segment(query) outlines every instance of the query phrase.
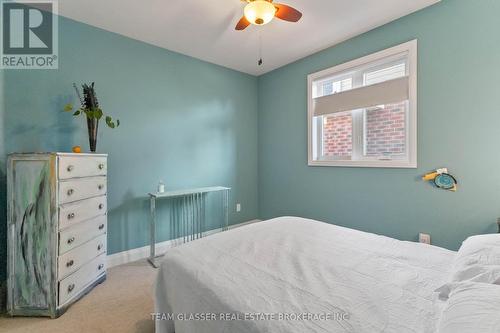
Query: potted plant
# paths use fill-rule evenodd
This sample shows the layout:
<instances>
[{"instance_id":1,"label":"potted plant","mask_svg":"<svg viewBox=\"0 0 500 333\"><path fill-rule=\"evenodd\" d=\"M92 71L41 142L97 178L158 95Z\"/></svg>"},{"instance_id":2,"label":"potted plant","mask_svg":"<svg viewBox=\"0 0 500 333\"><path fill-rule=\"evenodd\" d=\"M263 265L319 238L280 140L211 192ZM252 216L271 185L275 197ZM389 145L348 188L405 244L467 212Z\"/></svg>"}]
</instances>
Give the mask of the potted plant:
<instances>
[{"instance_id":1,"label":"potted plant","mask_svg":"<svg viewBox=\"0 0 500 333\"><path fill-rule=\"evenodd\" d=\"M75 82L73 85L81 105L81 107L75 111L73 113L73 116L85 115L87 123L89 138L90 151L95 152L96 150L97 136L99 120L104 116L103 112L99 105L94 86L94 81L90 84L82 84L83 99ZM117 119L115 124L111 116L105 116L105 122L109 128L114 128L120 126L120 121ZM69 112L73 111L73 104L67 104L64 109L64 111Z\"/></svg>"}]
</instances>

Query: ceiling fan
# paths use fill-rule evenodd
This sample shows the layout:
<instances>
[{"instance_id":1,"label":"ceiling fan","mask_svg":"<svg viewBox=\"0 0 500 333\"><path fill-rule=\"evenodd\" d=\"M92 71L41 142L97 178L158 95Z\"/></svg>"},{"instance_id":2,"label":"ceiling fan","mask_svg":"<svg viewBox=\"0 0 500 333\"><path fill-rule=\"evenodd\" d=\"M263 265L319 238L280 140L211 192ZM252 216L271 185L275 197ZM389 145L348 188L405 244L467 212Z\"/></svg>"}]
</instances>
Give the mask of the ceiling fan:
<instances>
[{"instance_id":1,"label":"ceiling fan","mask_svg":"<svg viewBox=\"0 0 500 333\"><path fill-rule=\"evenodd\" d=\"M291 22L298 22L302 16L302 13L290 6L283 4L273 3L272 0L241 0L248 3L247 4L244 9L244 16L240 19L235 28L237 30L243 30L251 24L262 25L269 23L274 17Z\"/></svg>"}]
</instances>

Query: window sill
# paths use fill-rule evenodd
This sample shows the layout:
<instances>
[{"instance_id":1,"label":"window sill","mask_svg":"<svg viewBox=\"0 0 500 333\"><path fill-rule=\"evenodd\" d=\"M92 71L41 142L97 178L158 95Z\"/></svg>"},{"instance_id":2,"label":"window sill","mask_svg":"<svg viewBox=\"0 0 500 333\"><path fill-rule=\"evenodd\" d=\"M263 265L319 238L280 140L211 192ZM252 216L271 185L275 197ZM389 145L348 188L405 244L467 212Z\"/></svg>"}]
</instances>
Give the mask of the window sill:
<instances>
[{"instance_id":1,"label":"window sill","mask_svg":"<svg viewBox=\"0 0 500 333\"><path fill-rule=\"evenodd\" d=\"M308 160L308 166L315 166L338 167L350 167L373 168L417 168L417 163L415 162L391 160L358 161L338 160L330 161Z\"/></svg>"}]
</instances>

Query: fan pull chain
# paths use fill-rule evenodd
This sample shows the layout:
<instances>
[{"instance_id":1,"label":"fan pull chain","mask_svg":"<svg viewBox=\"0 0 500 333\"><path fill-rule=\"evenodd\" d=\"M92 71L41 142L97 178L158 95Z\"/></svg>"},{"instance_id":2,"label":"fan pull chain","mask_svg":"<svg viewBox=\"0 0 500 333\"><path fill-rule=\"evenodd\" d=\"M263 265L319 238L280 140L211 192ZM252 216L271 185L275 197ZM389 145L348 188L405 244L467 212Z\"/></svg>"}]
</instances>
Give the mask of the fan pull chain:
<instances>
[{"instance_id":1,"label":"fan pull chain","mask_svg":"<svg viewBox=\"0 0 500 333\"><path fill-rule=\"evenodd\" d=\"M262 42L261 33L259 30L259 55L258 66L261 66L263 64L262 55Z\"/></svg>"}]
</instances>

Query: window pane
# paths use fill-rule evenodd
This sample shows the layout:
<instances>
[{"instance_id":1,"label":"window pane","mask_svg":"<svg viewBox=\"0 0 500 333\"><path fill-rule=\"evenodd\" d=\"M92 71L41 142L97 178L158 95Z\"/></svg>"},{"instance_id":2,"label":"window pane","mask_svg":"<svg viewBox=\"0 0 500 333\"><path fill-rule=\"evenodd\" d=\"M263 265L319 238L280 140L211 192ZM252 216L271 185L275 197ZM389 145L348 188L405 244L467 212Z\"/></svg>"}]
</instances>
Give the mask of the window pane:
<instances>
[{"instance_id":1,"label":"window pane","mask_svg":"<svg viewBox=\"0 0 500 333\"><path fill-rule=\"evenodd\" d=\"M403 61L403 63L399 63L394 65L389 65L379 69L368 72L364 74L364 85L369 85L378 83L398 78L402 77L406 75L406 65Z\"/></svg>"},{"instance_id":2,"label":"window pane","mask_svg":"<svg viewBox=\"0 0 500 333\"><path fill-rule=\"evenodd\" d=\"M391 157L406 156L406 128L407 102L383 105L365 110L364 119L364 155L372 157L376 156L381 157L386 156Z\"/></svg>"},{"instance_id":3,"label":"window pane","mask_svg":"<svg viewBox=\"0 0 500 333\"><path fill-rule=\"evenodd\" d=\"M323 116L323 139L322 137L323 156L331 158L350 158L352 154L352 116L351 112L343 112L325 116Z\"/></svg>"},{"instance_id":4,"label":"window pane","mask_svg":"<svg viewBox=\"0 0 500 333\"><path fill-rule=\"evenodd\" d=\"M342 79L334 80L333 79L321 81L317 83L317 87L316 91L317 93L312 97L314 98L329 95L343 91L352 89L352 78L346 78Z\"/></svg>"},{"instance_id":5,"label":"window pane","mask_svg":"<svg viewBox=\"0 0 500 333\"><path fill-rule=\"evenodd\" d=\"M408 75L408 53L403 53L391 57L370 63L355 67L328 77L324 77L314 82L315 87L313 97L316 98L361 87L399 78Z\"/></svg>"}]
</instances>

